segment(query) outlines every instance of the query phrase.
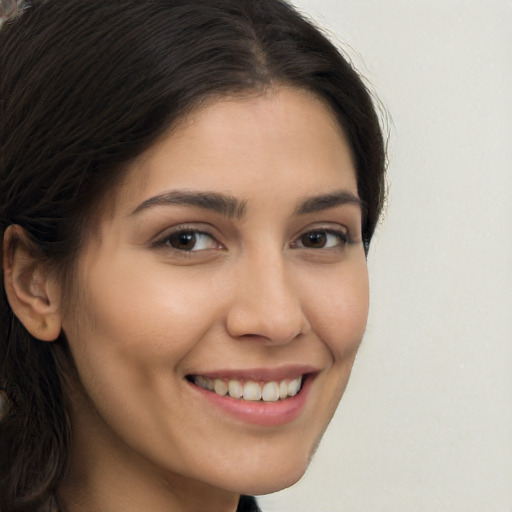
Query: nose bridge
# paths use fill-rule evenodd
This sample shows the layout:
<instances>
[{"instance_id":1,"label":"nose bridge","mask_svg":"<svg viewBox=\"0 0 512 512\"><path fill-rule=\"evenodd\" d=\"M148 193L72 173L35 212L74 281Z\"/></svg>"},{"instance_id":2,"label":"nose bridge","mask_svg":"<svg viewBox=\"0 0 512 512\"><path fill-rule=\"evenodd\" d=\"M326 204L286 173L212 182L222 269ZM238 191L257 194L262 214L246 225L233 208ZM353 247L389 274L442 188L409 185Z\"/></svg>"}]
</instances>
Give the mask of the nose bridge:
<instances>
[{"instance_id":1,"label":"nose bridge","mask_svg":"<svg viewBox=\"0 0 512 512\"><path fill-rule=\"evenodd\" d=\"M273 343L287 343L295 338L300 334L305 334L310 328L302 308L301 299L293 282L282 251L259 251L251 256L246 257L240 265L234 298L228 317L228 329L233 337L249 336L262 337Z\"/></svg>"}]
</instances>

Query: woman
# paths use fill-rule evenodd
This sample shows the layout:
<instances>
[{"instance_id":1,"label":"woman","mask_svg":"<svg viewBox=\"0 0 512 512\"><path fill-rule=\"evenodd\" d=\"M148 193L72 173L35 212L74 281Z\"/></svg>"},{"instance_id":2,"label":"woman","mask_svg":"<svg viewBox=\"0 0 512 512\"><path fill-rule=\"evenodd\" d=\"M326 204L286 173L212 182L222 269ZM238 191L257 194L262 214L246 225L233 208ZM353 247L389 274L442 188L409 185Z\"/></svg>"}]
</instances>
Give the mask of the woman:
<instances>
[{"instance_id":1,"label":"woman","mask_svg":"<svg viewBox=\"0 0 512 512\"><path fill-rule=\"evenodd\" d=\"M368 300L366 254L382 206L384 159L383 138L370 96L358 76L327 40L288 5L278 0L119 0L114 2L48 0L32 2L0 31L1 164L0 183L4 294L1 298L1 384L13 406L1 423L1 512L53 510L69 511L213 511L258 510L251 495L275 492L300 479L343 393L366 323Z\"/></svg>"}]
</instances>

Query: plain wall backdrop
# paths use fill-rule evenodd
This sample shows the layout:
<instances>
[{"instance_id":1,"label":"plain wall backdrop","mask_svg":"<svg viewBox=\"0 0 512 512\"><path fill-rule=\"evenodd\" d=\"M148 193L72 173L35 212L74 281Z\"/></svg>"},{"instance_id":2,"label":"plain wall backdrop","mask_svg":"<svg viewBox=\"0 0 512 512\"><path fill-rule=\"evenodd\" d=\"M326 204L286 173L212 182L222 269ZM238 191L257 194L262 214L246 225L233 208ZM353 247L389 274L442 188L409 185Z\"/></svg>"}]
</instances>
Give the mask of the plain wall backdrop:
<instances>
[{"instance_id":1,"label":"plain wall backdrop","mask_svg":"<svg viewBox=\"0 0 512 512\"><path fill-rule=\"evenodd\" d=\"M390 187L387 211L370 251L369 266L372 290L372 305L366 336L360 350L348 389L305 478L293 488L260 499L264 512L512 512L512 20L512 0L296 0L292 3L326 29L375 89L389 113L390 144L388 181Z\"/></svg>"}]
</instances>

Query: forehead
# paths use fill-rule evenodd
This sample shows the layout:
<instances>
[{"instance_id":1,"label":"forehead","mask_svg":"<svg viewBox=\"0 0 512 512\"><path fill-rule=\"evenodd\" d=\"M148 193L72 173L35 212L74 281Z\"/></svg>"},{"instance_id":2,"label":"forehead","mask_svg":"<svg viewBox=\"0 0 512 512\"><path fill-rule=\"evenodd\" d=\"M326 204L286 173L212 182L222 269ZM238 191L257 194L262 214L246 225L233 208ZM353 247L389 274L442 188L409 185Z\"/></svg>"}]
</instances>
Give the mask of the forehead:
<instances>
[{"instance_id":1,"label":"forehead","mask_svg":"<svg viewBox=\"0 0 512 512\"><path fill-rule=\"evenodd\" d=\"M196 110L176 126L133 163L118 191L116 203L135 208L140 201L166 189L204 189L226 193L236 196L261 194L267 197L285 191L306 195L311 188L326 188L312 192L328 193L334 188L347 188L357 195L355 171L349 146L338 122L327 104L309 92L291 88L280 87L264 94L256 94L218 99Z\"/></svg>"}]
</instances>

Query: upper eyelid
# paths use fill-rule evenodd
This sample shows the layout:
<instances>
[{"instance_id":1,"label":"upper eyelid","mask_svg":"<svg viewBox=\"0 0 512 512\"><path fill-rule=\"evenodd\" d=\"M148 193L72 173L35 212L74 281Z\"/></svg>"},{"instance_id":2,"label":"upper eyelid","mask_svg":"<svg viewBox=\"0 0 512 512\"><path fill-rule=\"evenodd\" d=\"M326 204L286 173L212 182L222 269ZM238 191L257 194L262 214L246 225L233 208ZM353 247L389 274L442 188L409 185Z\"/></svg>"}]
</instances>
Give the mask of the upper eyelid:
<instances>
[{"instance_id":1,"label":"upper eyelid","mask_svg":"<svg viewBox=\"0 0 512 512\"><path fill-rule=\"evenodd\" d=\"M190 224L186 223L184 224L179 224L162 230L156 235L152 238L154 242L155 241L166 239L172 235L177 233L188 232L206 235L218 240L218 238L214 232L213 227L207 227L210 225L203 223L198 223L202 226L192 223Z\"/></svg>"},{"instance_id":2,"label":"upper eyelid","mask_svg":"<svg viewBox=\"0 0 512 512\"><path fill-rule=\"evenodd\" d=\"M302 232L292 240L291 245L299 242L302 236L306 235L310 233L314 233L323 232L332 235L337 236L341 238L343 244L349 244L353 242L353 240L348 230L337 229L329 228L318 228L314 229L309 229ZM319 248L314 250L319 250L323 248Z\"/></svg>"},{"instance_id":3,"label":"upper eyelid","mask_svg":"<svg viewBox=\"0 0 512 512\"><path fill-rule=\"evenodd\" d=\"M333 233L342 233L348 236L351 234L351 229L347 226L343 224L336 222L320 222L308 226L298 231L293 237L293 239L297 239L307 233L321 231Z\"/></svg>"}]
</instances>

